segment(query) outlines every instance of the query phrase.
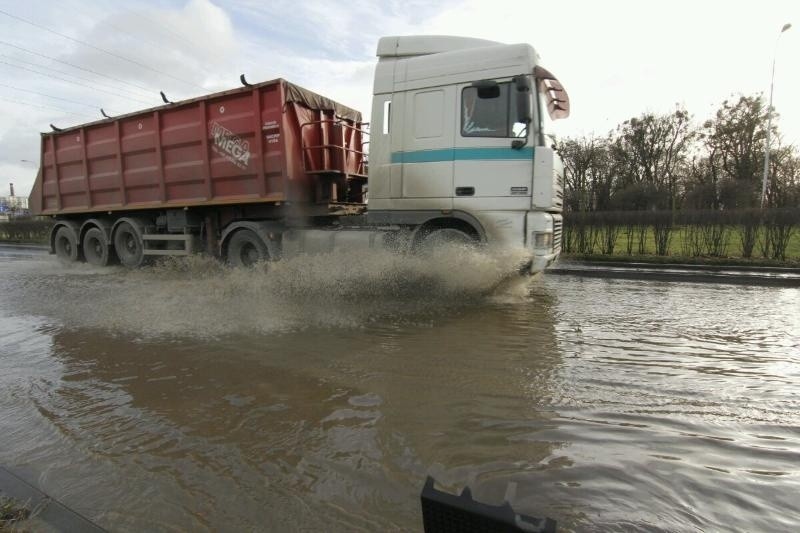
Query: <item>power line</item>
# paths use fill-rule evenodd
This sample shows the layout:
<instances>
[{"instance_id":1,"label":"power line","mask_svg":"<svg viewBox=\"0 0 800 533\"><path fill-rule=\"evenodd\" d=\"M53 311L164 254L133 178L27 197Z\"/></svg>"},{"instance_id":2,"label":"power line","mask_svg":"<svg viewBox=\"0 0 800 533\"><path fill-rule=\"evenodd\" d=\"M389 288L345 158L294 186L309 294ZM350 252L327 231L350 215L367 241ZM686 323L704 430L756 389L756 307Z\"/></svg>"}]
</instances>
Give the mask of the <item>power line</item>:
<instances>
[{"instance_id":1,"label":"power line","mask_svg":"<svg viewBox=\"0 0 800 533\"><path fill-rule=\"evenodd\" d=\"M33 62L28 61L11 56L0 54L0 58L14 61L39 68L51 71L60 74L72 77L92 84L93 85L97 85L111 89L115 91L121 91L139 97L143 96L127 89L122 89L104 82L98 82L95 80L77 75Z\"/></svg>"},{"instance_id":2,"label":"power line","mask_svg":"<svg viewBox=\"0 0 800 533\"><path fill-rule=\"evenodd\" d=\"M205 50L202 46L189 38L181 32L172 29L166 22L162 23L141 13L129 9L122 13L126 16L131 15L147 22L149 28L155 30L162 29L161 35L172 37L171 41L179 46L188 45L187 51L191 57L197 60L199 50L203 50L203 57L210 56L225 64L229 62L227 58L218 52L215 46ZM104 12L106 19L102 24L132 37L137 41L157 49L159 53L163 53L165 45L157 39L150 38L142 32L134 33L118 25L107 21L112 18L112 12ZM98 18L99 14L97 11L89 12L74 5L69 7L70 11L82 13L91 18Z\"/></svg>"},{"instance_id":3,"label":"power line","mask_svg":"<svg viewBox=\"0 0 800 533\"><path fill-rule=\"evenodd\" d=\"M55 110L65 114L73 115L91 119L98 119L94 117L80 113L77 113L59 108L51 106L47 106L25 102L7 98L0 96L0 100L26 106L47 110Z\"/></svg>"},{"instance_id":4,"label":"power line","mask_svg":"<svg viewBox=\"0 0 800 533\"><path fill-rule=\"evenodd\" d=\"M43 96L49 98L60 100L66 102L91 108L97 110L101 107L73 100L47 94L28 89L24 89L1 83L0 82L0 87L4 87L23 92ZM116 114L119 112L108 108L104 108L107 110Z\"/></svg>"},{"instance_id":5,"label":"power line","mask_svg":"<svg viewBox=\"0 0 800 533\"><path fill-rule=\"evenodd\" d=\"M146 15L136 12L132 10L128 10L127 12L149 23L153 26L159 27L194 48L202 48L197 42L191 40L181 32L174 30L167 25L161 23L156 20L146 16ZM218 59L220 59L224 62L226 58L225 58L213 47L209 50L211 54Z\"/></svg>"},{"instance_id":6,"label":"power line","mask_svg":"<svg viewBox=\"0 0 800 533\"><path fill-rule=\"evenodd\" d=\"M140 42L158 50L159 53L163 53L164 49L164 45L149 38L141 32L135 34L128 30L105 20L103 25L116 30L121 33L127 34L132 37L138 42ZM82 13L87 16L93 18L97 17L97 13L89 13L75 6L70 6L70 11L76 11ZM148 21L150 26L160 26L163 28L164 26L151 19L144 19ZM199 48L198 45L190 43L193 48ZM106 15L107 19L112 18L107 12ZM212 56L217 53L212 49ZM127 12L136 15L132 10ZM194 53L194 49L189 51Z\"/></svg>"},{"instance_id":7,"label":"power line","mask_svg":"<svg viewBox=\"0 0 800 533\"><path fill-rule=\"evenodd\" d=\"M130 58L123 56L81 40L66 35L36 23L17 16L0 9L0 14L2 14L25 23L59 36L114 57L154 72L200 89L205 90L203 87L177 77Z\"/></svg>"},{"instance_id":8,"label":"power line","mask_svg":"<svg viewBox=\"0 0 800 533\"><path fill-rule=\"evenodd\" d=\"M191 52L196 54L196 50L203 50L203 55L209 55L217 60L224 65L230 65L231 60L219 52L215 46L204 50L203 46L197 42L189 38L187 34L172 28L169 24L160 22L143 14L129 9L127 13L149 23L153 27L160 28L177 39L188 45ZM248 64L247 68L252 67L252 61L245 61L242 56L237 54L234 59L237 65L237 70L240 71L245 68L244 63Z\"/></svg>"},{"instance_id":9,"label":"power line","mask_svg":"<svg viewBox=\"0 0 800 533\"><path fill-rule=\"evenodd\" d=\"M36 52L2 40L0 40L0 44L15 48L21 51L38 56L87 72L94 74L98 76L112 80L122 84L129 85L135 88L148 93L152 92L152 90L130 82L95 71L95 70L80 66L60 59Z\"/></svg>"},{"instance_id":10,"label":"power line","mask_svg":"<svg viewBox=\"0 0 800 533\"><path fill-rule=\"evenodd\" d=\"M25 67L18 65L16 65L0 60L0 64L4 64L16 68L27 71L54 79L88 88L92 90L124 98L150 106L153 105L150 103L117 93L107 91L81 83L49 74L41 72Z\"/></svg>"},{"instance_id":11,"label":"power line","mask_svg":"<svg viewBox=\"0 0 800 533\"><path fill-rule=\"evenodd\" d=\"M189 40L180 34L173 30L167 26L161 24L157 21L146 16L131 10L127 12L141 19L146 21L152 25L160 27L169 33L188 44L199 49L199 45Z\"/></svg>"}]
</instances>

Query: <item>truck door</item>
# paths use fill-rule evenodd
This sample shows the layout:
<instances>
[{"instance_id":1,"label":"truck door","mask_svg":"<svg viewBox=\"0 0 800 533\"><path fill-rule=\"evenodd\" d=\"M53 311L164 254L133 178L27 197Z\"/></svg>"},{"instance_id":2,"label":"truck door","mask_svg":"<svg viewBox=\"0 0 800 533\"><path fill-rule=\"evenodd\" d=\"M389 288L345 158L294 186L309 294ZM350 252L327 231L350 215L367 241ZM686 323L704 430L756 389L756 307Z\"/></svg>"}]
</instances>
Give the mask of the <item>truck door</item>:
<instances>
[{"instance_id":1,"label":"truck door","mask_svg":"<svg viewBox=\"0 0 800 533\"><path fill-rule=\"evenodd\" d=\"M477 87L467 83L457 87L459 107L455 122L456 128L454 158L454 208L467 211L510 210L528 210L530 205L532 186L533 142L520 149L513 149L511 145L522 126L514 121L516 115L513 84L508 81L498 81L496 85ZM533 139L533 134L529 133L528 139Z\"/></svg>"},{"instance_id":2,"label":"truck door","mask_svg":"<svg viewBox=\"0 0 800 533\"><path fill-rule=\"evenodd\" d=\"M453 146L455 131L455 103L456 88L452 86L425 89L405 92L405 97L403 117L403 148L401 152L392 152L393 160L402 162L402 185L399 196L394 204L398 209L453 209Z\"/></svg>"}]
</instances>

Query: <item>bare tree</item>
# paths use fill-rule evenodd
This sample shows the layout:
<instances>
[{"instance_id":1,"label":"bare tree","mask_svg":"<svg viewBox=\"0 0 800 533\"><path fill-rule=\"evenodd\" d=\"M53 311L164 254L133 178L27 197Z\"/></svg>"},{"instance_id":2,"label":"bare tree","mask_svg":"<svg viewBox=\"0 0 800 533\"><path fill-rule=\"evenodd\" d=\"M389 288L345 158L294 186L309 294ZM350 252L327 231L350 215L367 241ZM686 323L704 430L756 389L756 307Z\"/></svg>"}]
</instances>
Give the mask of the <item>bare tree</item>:
<instances>
[{"instance_id":1,"label":"bare tree","mask_svg":"<svg viewBox=\"0 0 800 533\"><path fill-rule=\"evenodd\" d=\"M800 159L794 146L780 146L779 140L779 147L771 151L769 175L769 185L767 193L767 206L772 207L795 207L800 206Z\"/></svg>"},{"instance_id":2,"label":"bare tree","mask_svg":"<svg viewBox=\"0 0 800 533\"><path fill-rule=\"evenodd\" d=\"M759 205L767 122L767 112L761 94L723 101L713 117L699 129L693 126L691 116L679 106L674 113L662 115L649 113L625 121L606 137L591 136L561 141L558 146L566 171L566 207L573 211L652 209L722 209L747 208ZM777 124L773 119L773 136L779 141L771 153L767 205L774 207L800 206L800 156L794 146L782 146Z\"/></svg>"},{"instance_id":3,"label":"bare tree","mask_svg":"<svg viewBox=\"0 0 800 533\"><path fill-rule=\"evenodd\" d=\"M687 170L687 161L696 133L691 121L691 117L685 109L677 107L676 111L670 114L662 115L646 113L637 118L629 119L618 126L611 150L620 190L630 186L633 190L646 191L652 196L648 203L657 202L652 207L675 209L681 192L680 183Z\"/></svg>"},{"instance_id":4,"label":"bare tree","mask_svg":"<svg viewBox=\"0 0 800 533\"><path fill-rule=\"evenodd\" d=\"M719 177L717 186L721 205L728 208L757 206L760 187L761 171L763 167L767 119L767 109L760 94L753 96L740 96L736 102L725 100L717 111L714 118L703 124L703 138L709 157L710 171ZM777 137L777 126L773 126L773 132Z\"/></svg>"},{"instance_id":5,"label":"bare tree","mask_svg":"<svg viewBox=\"0 0 800 533\"><path fill-rule=\"evenodd\" d=\"M613 179L610 166L608 144L608 139L591 136L574 139L567 139L558 143L556 147L565 165L566 197L568 209L575 211L602 210L607 209L609 205Z\"/></svg>"}]
</instances>

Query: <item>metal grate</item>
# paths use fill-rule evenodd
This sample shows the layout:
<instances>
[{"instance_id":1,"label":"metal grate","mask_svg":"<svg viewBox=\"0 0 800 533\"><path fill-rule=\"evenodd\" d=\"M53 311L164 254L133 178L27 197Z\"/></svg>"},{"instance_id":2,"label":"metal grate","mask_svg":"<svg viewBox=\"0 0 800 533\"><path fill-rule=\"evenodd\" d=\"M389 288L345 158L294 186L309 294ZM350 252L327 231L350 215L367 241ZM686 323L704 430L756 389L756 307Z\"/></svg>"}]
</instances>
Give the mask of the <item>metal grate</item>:
<instances>
[{"instance_id":1,"label":"metal grate","mask_svg":"<svg viewBox=\"0 0 800 533\"><path fill-rule=\"evenodd\" d=\"M563 219L561 215L553 215L553 246L554 252L559 253L561 250L562 235L563 227Z\"/></svg>"}]
</instances>

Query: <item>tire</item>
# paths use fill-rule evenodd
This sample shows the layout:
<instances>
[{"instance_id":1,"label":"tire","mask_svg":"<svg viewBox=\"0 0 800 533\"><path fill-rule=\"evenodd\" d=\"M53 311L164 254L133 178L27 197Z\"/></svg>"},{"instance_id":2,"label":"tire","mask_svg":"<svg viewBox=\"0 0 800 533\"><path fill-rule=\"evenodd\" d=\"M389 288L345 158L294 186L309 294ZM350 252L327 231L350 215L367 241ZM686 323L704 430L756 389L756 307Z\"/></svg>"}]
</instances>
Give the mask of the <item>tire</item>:
<instances>
[{"instance_id":1,"label":"tire","mask_svg":"<svg viewBox=\"0 0 800 533\"><path fill-rule=\"evenodd\" d=\"M235 267L250 267L260 262L269 260L269 253L266 245L260 237L252 230L244 229L235 232L231 237L228 243L227 250L227 259L230 264Z\"/></svg>"},{"instance_id":2,"label":"tire","mask_svg":"<svg viewBox=\"0 0 800 533\"><path fill-rule=\"evenodd\" d=\"M82 248L86 261L93 266L103 267L108 265L111 261L113 254L105 233L100 228L94 227L86 231L83 238Z\"/></svg>"},{"instance_id":3,"label":"tire","mask_svg":"<svg viewBox=\"0 0 800 533\"><path fill-rule=\"evenodd\" d=\"M115 251L122 265L129 268L136 268L142 265L145 257L143 252L144 248L140 234L134 226L129 222L121 222L115 230L113 238Z\"/></svg>"},{"instance_id":4,"label":"tire","mask_svg":"<svg viewBox=\"0 0 800 533\"><path fill-rule=\"evenodd\" d=\"M474 237L461 230L453 228L441 228L439 229L434 229L423 236L417 247L417 252L421 254L430 254L448 248L459 248L464 249L476 246L477 242Z\"/></svg>"},{"instance_id":5,"label":"tire","mask_svg":"<svg viewBox=\"0 0 800 533\"><path fill-rule=\"evenodd\" d=\"M54 248L57 258L64 263L72 263L79 261L79 254L78 237L73 228L69 226L61 226L57 231L54 240Z\"/></svg>"}]
</instances>

